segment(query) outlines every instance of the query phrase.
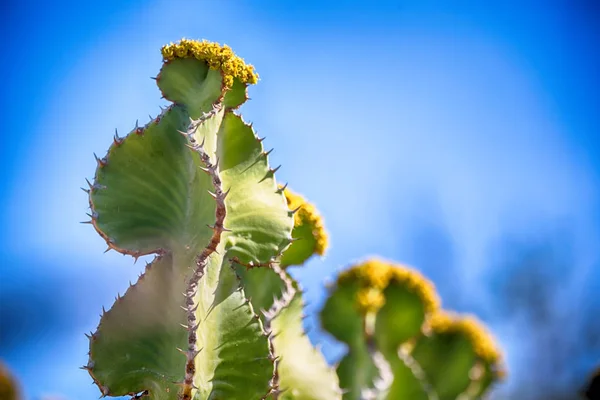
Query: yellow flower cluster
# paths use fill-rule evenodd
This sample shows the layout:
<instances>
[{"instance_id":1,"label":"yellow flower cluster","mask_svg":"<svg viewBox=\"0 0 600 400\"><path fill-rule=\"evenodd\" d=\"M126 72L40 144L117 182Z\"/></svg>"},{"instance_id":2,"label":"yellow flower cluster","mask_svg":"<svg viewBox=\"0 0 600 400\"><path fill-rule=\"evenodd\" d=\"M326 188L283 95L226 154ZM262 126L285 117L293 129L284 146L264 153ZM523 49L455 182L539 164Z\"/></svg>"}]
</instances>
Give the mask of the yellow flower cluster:
<instances>
[{"instance_id":1,"label":"yellow flower cluster","mask_svg":"<svg viewBox=\"0 0 600 400\"><path fill-rule=\"evenodd\" d=\"M492 365L496 366L496 374L501 378L505 373L502 364L502 355L493 337L485 328L482 323L473 316L461 316L443 311L439 311L433 315L428 322L429 328L433 333L455 333L463 335L469 340L473 347L475 354L484 361Z\"/></svg>"},{"instance_id":2,"label":"yellow flower cluster","mask_svg":"<svg viewBox=\"0 0 600 400\"><path fill-rule=\"evenodd\" d=\"M360 310L364 312L375 312L384 305L385 301L383 291L391 282L405 287L411 292L416 294L422 301L427 314L434 312L439 308L440 304L439 298L432 282L425 278L422 274L415 270L398 264L394 264L378 259L371 259L340 273L338 280L339 282L356 281L360 284L361 289L357 295L357 304Z\"/></svg>"},{"instance_id":3,"label":"yellow flower cluster","mask_svg":"<svg viewBox=\"0 0 600 400\"><path fill-rule=\"evenodd\" d=\"M164 60L167 61L177 58L194 58L205 61L211 69L222 71L224 85L229 88L233 85L234 78L238 78L243 84L254 84L258 81L258 76L252 65L245 63L243 59L236 55L229 46L225 45L222 46L218 43L209 42L205 40L201 41L183 39L178 43L171 43L162 47L161 52Z\"/></svg>"},{"instance_id":4,"label":"yellow flower cluster","mask_svg":"<svg viewBox=\"0 0 600 400\"><path fill-rule=\"evenodd\" d=\"M301 196L293 192L286 188L284 191L288 206L290 210L294 210L300 207L295 214L295 226L307 225L312 227L312 233L316 242L315 253L319 255L324 255L328 245L328 238L322 218L314 205L308 202Z\"/></svg>"}]
</instances>

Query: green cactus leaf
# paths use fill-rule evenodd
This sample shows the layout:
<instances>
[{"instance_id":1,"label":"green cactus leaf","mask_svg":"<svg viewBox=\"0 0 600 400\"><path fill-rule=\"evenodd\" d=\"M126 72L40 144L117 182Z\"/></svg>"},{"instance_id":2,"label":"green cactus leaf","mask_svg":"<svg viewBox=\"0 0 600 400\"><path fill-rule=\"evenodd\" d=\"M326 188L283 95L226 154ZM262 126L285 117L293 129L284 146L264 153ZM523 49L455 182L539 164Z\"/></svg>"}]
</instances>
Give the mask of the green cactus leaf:
<instances>
[{"instance_id":1,"label":"green cactus leaf","mask_svg":"<svg viewBox=\"0 0 600 400\"><path fill-rule=\"evenodd\" d=\"M223 86L222 74L219 70L211 69L205 61L192 58L176 58L176 59L165 61L156 80L159 87L165 98L177 104L185 105L191 117L195 119L199 117L201 113L210 111L214 105L220 102L226 90Z\"/></svg>"},{"instance_id":2,"label":"green cactus leaf","mask_svg":"<svg viewBox=\"0 0 600 400\"><path fill-rule=\"evenodd\" d=\"M300 292L297 292L289 306L284 308L272 322L272 328L275 335L273 342L275 354L282 359L278 362L279 386L283 393L278 397L282 400L322 400L341 399L341 393L335 371L329 367L322 354L311 343L303 328L303 305Z\"/></svg>"},{"instance_id":3,"label":"green cactus leaf","mask_svg":"<svg viewBox=\"0 0 600 400\"><path fill-rule=\"evenodd\" d=\"M392 279L383 293L385 299L385 303L376 314L374 337L377 343L377 347L385 357L393 374L393 379L385 398L390 400L404 398L414 400L428 400L429 396L423 387L424 382L416 376L413 370L398 358L398 349L402 344L419 335L426 316L426 309L421 297L410 288Z\"/></svg>"},{"instance_id":4,"label":"green cactus leaf","mask_svg":"<svg viewBox=\"0 0 600 400\"><path fill-rule=\"evenodd\" d=\"M363 391L374 388L380 372L377 366L374 362L366 344L361 345L356 345L350 349L348 353L343 357L338 366L336 371L339 378L339 383L340 387L344 393L343 400L359 400L363 398Z\"/></svg>"},{"instance_id":5,"label":"green cactus leaf","mask_svg":"<svg viewBox=\"0 0 600 400\"><path fill-rule=\"evenodd\" d=\"M427 379L436 391L440 400L453 400L460 394L467 389L471 381L469 373L475 364L476 358L472 345L469 340L462 335L455 333L442 333L429 336L424 336L417 342L411 354L425 372Z\"/></svg>"},{"instance_id":6,"label":"green cactus leaf","mask_svg":"<svg viewBox=\"0 0 600 400\"><path fill-rule=\"evenodd\" d=\"M195 398L199 400L210 399L250 400L263 398L270 389L270 381L273 376L274 366L270 352L268 338L258 317L240 287L238 279L227 261L220 267L214 264L220 257L212 257L205 276L200 281L200 285L196 299L196 317L199 322L197 333L198 347L202 349L196 359L196 376L193 383L199 388Z\"/></svg>"},{"instance_id":7,"label":"green cactus leaf","mask_svg":"<svg viewBox=\"0 0 600 400\"><path fill-rule=\"evenodd\" d=\"M227 198L227 210L226 227L232 231L224 235L228 257L237 258L243 263L265 263L277 256L290 244L293 225L293 218L287 207L283 194L277 188L274 177L275 169L269 169L267 157L261 142L254 133L251 126L247 124L237 115L231 112L226 112L218 134L217 157L220 161L220 174L225 190L232 189Z\"/></svg>"},{"instance_id":8,"label":"green cactus leaf","mask_svg":"<svg viewBox=\"0 0 600 400\"><path fill-rule=\"evenodd\" d=\"M270 267L262 267L249 269L245 266L235 263L234 264L236 271L242 282L246 295L250 299L254 309L257 311L262 310L267 311L272 307L275 299L281 298L285 290L285 285L281 278Z\"/></svg>"},{"instance_id":9,"label":"green cactus leaf","mask_svg":"<svg viewBox=\"0 0 600 400\"><path fill-rule=\"evenodd\" d=\"M364 318L357 308L356 303L356 297L360 287L359 283L355 281L344 281L337 284L335 288L330 294L321 312L321 321L322 327L337 339L348 344L352 347L354 345L361 346L364 342Z\"/></svg>"},{"instance_id":10,"label":"green cactus leaf","mask_svg":"<svg viewBox=\"0 0 600 400\"><path fill-rule=\"evenodd\" d=\"M231 88L226 92L223 101L223 105L228 109L236 109L240 107L248 98L247 93L247 84L241 82L238 78L234 78L233 84Z\"/></svg>"},{"instance_id":11,"label":"green cactus leaf","mask_svg":"<svg viewBox=\"0 0 600 400\"><path fill-rule=\"evenodd\" d=\"M277 266L248 269L238 263L237 267L246 292L255 309L261 309L267 311L262 317L266 324L271 330L273 334L273 344L275 356L279 358L278 367L278 384L281 391L278 398L282 400L316 400L341 399L341 394L336 373L327 363L323 356L311 343L304 330L303 323L303 311L302 294L298 283L291 278L287 273Z\"/></svg>"},{"instance_id":12,"label":"green cactus leaf","mask_svg":"<svg viewBox=\"0 0 600 400\"><path fill-rule=\"evenodd\" d=\"M397 358L397 350L401 344L416 336L421 332L421 328L426 316L426 309L421 297L409 288L392 280L384 291L385 304L377 313L376 318L374 334L379 350L389 359L393 359Z\"/></svg>"},{"instance_id":13,"label":"green cactus leaf","mask_svg":"<svg viewBox=\"0 0 600 400\"><path fill-rule=\"evenodd\" d=\"M171 255L165 255L147 266L146 270L137 283L129 288L124 296L118 299L112 308L102 316L98 330L90 337L90 359L87 368L104 395L119 396L148 390L151 399L176 399L179 388L174 383L182 380L184 374L185 358L177 349L187 346L187 331L180 325L186 323L186 316L181 307L184 303L182 293L185 289L185 278L181 268L177 267L178 262ZM187 263L181 259L182 265Z\"/></svg>"},{"instance_id":14,"label":"green cactus leaf","mask_svg":"<svg viewBox=\"0 0 600 400\"><path fill-rule=\"evenodd\" d=\"M420 380L417 376L418 372L409 367L408 362L402 361L398 356L395 360L390 358L389 362L393 377L393 381L387 392L382 398L389 400L401 399L420 400L432 400L436 397L429 395L424 386L429 384L425 381L423 376Z\"/></svg>"},{"instance_id":15,"label":"green cactus leaf","mask_svg":"<svg viewBox=\"0 0 600 400\"><path fill-rule=\"evenodd\" d=\"M337 339L348 344L349 350L338 365L337 370L340 386L344 392L343 399L348 400L361 399L362 391L374 387L374 382L379 374L379 370L372 360L365 337L365 322L364 317L357 308L356 300L360 287L359 282L354 280L344 280L338 282L326 302L321 312L321 323L324 328Z\"/></svg>"},{"instance_id":16,"label":"green cactus leaf","mask_svg":"<svg viewBox=\"0 0 600 400\"><path fill-rule=\"evenodd\" d=\"M497 380L503 369L501 362L501 354L493 338L482 324L475 318L471 316L462 316L451 313L439 311L428 321L426 333L415 343L410 355L420 366L427 377L428 381L437 393L440 400L453 399L461 394L477 396L477 392L484 393L493 381ZM440 363L441 358L444 362Z\"/></svg>"},{"instance_id":17,"label":"green cactus leaf","mask_svg":"<svg viewBox=\"0 0 600 400\"><path fill-rule=\"evenodd\" d=\"M110 148L106 157L100 161L90 195L90 202L93 213L92 220L99 233L105 238L110 247L135 256L155 252L161 249L174 249L186 246L196 248L205 246L213 232L205 225L214 220L215 204L207 190L214 190L209 177L199 169L201 162L198 156L186 147L187 139L176 131L187 129L188 115L181 106L173 106L145 127L136 129L123 139L116 139ZM205 134L214 136L217 130Z\"/></svg>"},{"instance_id":18,"label":"green cactus leaf","mask_svg":"<svg viewBox=\"0 0 600 400\"><path fill-rule=\"evenodd\" d=\"M301 265L309 259L315 252L316 241L313 236L311 227L307 225L296 225L292 233L292 237L295 239L300 239L293 242L290 246L284 253L281 259L282 266L286 267L292 265Z\"/></svg>"},{"instance_id":19,"label":"green cactus leaf","mask_svg":"<svg viewBox=\"0 0 600 400\"><path fill-rule=\"evenodd\" d=\"M470 400L476 400L481 399L484 394L489 390L492 385L498 378L491 365L487 363L478 362L471 372L471 376L472 380L469 386L461 395L461 399Z\"/></svg>"}]
</instances>

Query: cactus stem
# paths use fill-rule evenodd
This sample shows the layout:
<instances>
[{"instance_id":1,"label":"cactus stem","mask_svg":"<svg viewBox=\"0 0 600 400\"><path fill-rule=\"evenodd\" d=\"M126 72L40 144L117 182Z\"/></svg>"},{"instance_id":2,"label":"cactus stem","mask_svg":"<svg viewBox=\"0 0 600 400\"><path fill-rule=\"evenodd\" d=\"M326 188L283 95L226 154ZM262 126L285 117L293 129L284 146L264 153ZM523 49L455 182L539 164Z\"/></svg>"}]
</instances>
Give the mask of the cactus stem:
<instances>
[{"instance_id":1,"label":"cactus stem","mask_svg":"<svg viewBox=\"0 0 600 400\"><path fill-rule=\"evenodd\" d=\"M214 188L214 192L208 191L211 196L216 200L217 205L215 213L216 220L213 226L208 226L214 231L212 237L208 245L196 259L196 267L193 274L188 283L185 295L189 300L191 304L188 304L187 315L187 325L181 325L188 330L188 349L186 353L186 363L184 380L181 386L182 389L179 395L179 399L192 399L192 389L196 388L193 382L196 370L194 359L201 350L197 350L196 345L197 340L196 335L197 324L194 310L199 306L192 308L193 302L193 297L196 295L199 282L208 263L209 257L212 253L218 253L217 248L220 242L221 234L224 230L223 223L226 215L226 211L223 192L221 186L221 180L218 174L218 158L214 165L211 163L210 156L203 150L204 138L202 144L185 144L191 149L199 154L201 160L204 164L207 171L212 177ZM193 138L193 131L199 126L202 121L199 122L191 119L191 124L188 130L188 137Z\"/></svg>"}]
</instances>

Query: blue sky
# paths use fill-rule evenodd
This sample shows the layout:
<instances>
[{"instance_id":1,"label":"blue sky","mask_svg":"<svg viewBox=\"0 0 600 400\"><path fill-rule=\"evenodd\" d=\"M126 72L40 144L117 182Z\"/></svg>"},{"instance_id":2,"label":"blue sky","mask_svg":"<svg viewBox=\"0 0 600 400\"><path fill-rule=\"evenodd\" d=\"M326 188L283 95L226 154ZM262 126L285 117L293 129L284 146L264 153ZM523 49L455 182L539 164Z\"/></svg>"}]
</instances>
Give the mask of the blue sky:
<instances>
[{"instance_id":1,"label":"blue sky","mask_svg":"<svg viewBox=\"0 0 600 400\"><path fill-rule=\"evenodd\" d=\"M505 239L531 245L562 232L552 246L568 249L565 269L558 268L555 274L568 276L554 292L556 310L569 310L581 320L588 317L581 304L594 305L592 288L599 288L600 185L599 14L591 2L510 3L492 8L461 2L439 9L430 2L303 2L295 5L244 1L203 2L168 0L36 3L31 0L3 6L3 49L2 144L0 148L0 184L2 257L0 290L3 324L14 324L28 340L0 343L0 353L24 383L28 398L57 393L68 399L86 399L98 395L84 371L76 369L86 361L87 342L82 333L95 328L102 305L109 307L117 291L122 292L142 267L113 252L103 254L104 242L89 226L77 223L85 218L86 195L78 189L95 171L93 152L104 154L114 131L127 132L135 123L157 114L164 102L150 77L160 69L160 45L183 37L202 38L226 43L258 69L261 79L242 111L274 150L272 165L284 164L277 177L315 202L327 221L332 245L327 257L294 272L308 290L309 311L318 310L325 293L323 281L353 261L374 254L420 267L436 281L448 306L482 315L504 346L513 376L501 391L509 392L527 372L531 359L522 336L527 323L501 317L495 310L501 301L488 277L502 274L503 251L498 248ZM327 357L334 362L342 350L319 332L314 319L309 319L311 340L323 343ZM578 363L581 372L600 361L599 352Z\"/></svg>"}]
</instances>

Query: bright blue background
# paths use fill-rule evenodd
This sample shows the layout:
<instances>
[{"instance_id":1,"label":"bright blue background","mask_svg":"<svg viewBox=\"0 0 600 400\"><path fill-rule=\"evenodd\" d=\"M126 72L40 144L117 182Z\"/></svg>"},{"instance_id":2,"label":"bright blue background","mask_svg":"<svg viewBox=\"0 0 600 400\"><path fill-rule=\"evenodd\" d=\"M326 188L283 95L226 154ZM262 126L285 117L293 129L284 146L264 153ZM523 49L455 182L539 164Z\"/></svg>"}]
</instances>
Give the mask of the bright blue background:
<instances>
[{"instance_id":1,"label":"bright blue background","mask_svg":"<svg viewBox=\"0 0 600 400\"><path fill-rule=\"evenodd\" d=\"M0 180L1 271L0 294L0 354L23 383L28 400L53 395L69 400L92 399L99 395L86 372L76 368L86 362L87 340L82 333L95 329L102 305L109 307L118 291L122 293L143 267L113 252L103 254L103 241L90 226L77 223L85 219L86 195L78 189L95 171L93 152L104 154L116 126L124 134L164 104L150 76L155 76L161 64L160 45L184 37L226 42L256 67L262 77L242 111L275 150L270 163L283 166L277 177L315 202L327 221L332 246L325 260L316 259L295 273L307 289L312 315L324 301L324 280L353 261L374 254L417 266L435 281L448 307L477 314L487 322L507 352L511 378L497 390L495 399L573 398L593 366L600 364L600 179L600 11L594 0L534 3L460 2L440 8L423 1L367 2L157 1L106 1L3 2L0 10L2 30ZM308 320L311 340L323 344L328 360L335 362L344 349L322 334L314 318Z\"/></svg>"}]
</instances>

